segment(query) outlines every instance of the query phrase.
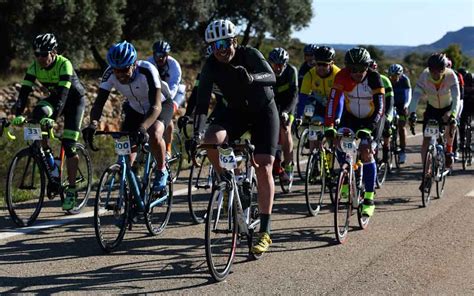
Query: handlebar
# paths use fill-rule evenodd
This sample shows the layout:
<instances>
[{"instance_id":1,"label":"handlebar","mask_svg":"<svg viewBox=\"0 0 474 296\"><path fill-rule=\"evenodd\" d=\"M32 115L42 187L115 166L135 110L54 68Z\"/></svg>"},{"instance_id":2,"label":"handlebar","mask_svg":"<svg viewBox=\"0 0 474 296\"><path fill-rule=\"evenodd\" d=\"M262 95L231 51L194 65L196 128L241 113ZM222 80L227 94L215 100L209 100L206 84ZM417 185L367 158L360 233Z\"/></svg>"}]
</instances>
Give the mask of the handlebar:
<instances>
[{"instance_id":1,"label":"handlebar","mask_svg":"<svg viewBox=\"0 0 474 296\"><path fill-rule=\"evenodd\" d=\"M254 156L255 146L247 139L246 138L245 143L233 143L229 144L225 143L221 144L201 144L197 146L197 148L204 149L216 149L220 147L225 148L226 148L230 147L234 149L234 151L239 152L248 153L250 157L250 161L252 166L256 168L260 167L259 166L256 162ZM196 159L196 153L193 153L192 158L193 165L197 166L195 167L200 167L200 166Z\"/></svg>"},{"instance_id":2,"label":"handlebar","mask_svg":"<svg viewBox=\"0 0 474 296\"><path fill-rule=\"evenodd\" d=\"M112 138L117 139L124 136L130 136L131 132L125 131L96 131L94 135L110 135ZM99 148L95 146L93 142L91 143L86 143L90 148L92 151L96 152L100 150ZM141 146L141 150L146 153L149 152L148 145L144 144L143 145L139 145Z\"/></svg>"},{"instance_id":3,"label":"handlebar","mask_svg":"<svg viewBox=\"0 0 474 296\"><path fill-rule=\"evenodd\" d=\"M8 119L4 118L3 118L1 119L0 120L1 124L0 137L4 135L3 134L6 130L6 134L9 140L16 140L16 136L11 133L9 129L10 127L14 126ZM55 139L56 137L53 130L54 126L55 125L51 125L47 124L49 125L40 125L43 127L47 129L46 135L51 139ZM27 124L39 124L38 122L30 120L25 120L22 125ZM43 135L46 132L42 132Z\"/></svg>"}]
</instances>

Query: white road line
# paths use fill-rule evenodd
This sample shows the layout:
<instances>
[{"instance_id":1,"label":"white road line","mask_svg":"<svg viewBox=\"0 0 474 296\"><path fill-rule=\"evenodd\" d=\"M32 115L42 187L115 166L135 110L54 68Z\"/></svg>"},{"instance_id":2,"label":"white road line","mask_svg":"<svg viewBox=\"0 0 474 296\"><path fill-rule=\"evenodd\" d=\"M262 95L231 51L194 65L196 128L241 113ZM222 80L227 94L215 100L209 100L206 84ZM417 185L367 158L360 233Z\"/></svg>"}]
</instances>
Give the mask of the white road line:
<instances>
[{"instance_id":1,"label":"white road line","mask_svg":"<svg viewBox=\"0 0 474 296\"><path fill-rule=\"evenodd\" d=\"M472 190L465 195L468 197L474 197L474 190Z\"/></svg>"},{"instance_id":2,"label":"white road line","mask_svg":"<svg viewBox=\"0 0 474 296\"><path fill-rule=\"evenodd\" d=\"M9 230L0 232L0 241L3 240L20 235L23 235L35 232L41 230L64 225L76 221L80 219L92 217L94 212L93 211L89 211L72 216L65 216L56 220L40 223L39 224L27 227ZM189 188L185 188L173 191L173 196L177 196L187 194ZM193 187L193 191L195 190Z\"/></svg>"}]
</instances>

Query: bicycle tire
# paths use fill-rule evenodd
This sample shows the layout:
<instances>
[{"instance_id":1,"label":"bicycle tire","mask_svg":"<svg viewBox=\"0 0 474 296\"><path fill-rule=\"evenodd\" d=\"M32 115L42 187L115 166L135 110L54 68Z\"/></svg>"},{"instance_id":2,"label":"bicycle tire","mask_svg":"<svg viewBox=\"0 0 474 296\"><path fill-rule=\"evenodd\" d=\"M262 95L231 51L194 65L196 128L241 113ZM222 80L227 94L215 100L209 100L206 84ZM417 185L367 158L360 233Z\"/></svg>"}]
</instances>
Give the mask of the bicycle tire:
<instances>
[{"instance_id":1,"label":"bicycle tire","mask_svg":"<svg viewBox=\"0 0 474 296\"><path fill-rule=\"evenodd\" d=\"M130 210L130 203L126 177L125 180L124 192L120 195L120 183L122 166L118 164L113 164L106 169L102 175L97 190L94 208L94 227L97 240L102 250L109 253L118 247L124 238L127 227ZM109 217L102 214L109 214Z\"/></svg>"},{"instance_id":2,"label":"bicycle tire","mask_svg":"<svg viewBox=\"0 0 474 296\"><path fill-rule=\"evenodd\" d=\"M205 227L205 240L206 260L209 271L212 277L217 281L222 281L228 276L236 253L238 228L235 208L229 202L225 203L225 195L230 196L228 191L225 185L219 185L213 193L209 203ZM217 235L222 234L222 238L213 239L213 234ZM219 247L218 243L222 245L223 250Z\"/></svg>"},{"instance_id":3,"label":"bicycle tire","mask_svg":"<svg viewBox=\"0 0 474 296\"><path fill-rule=\"evenodd\" d=\"M68 214L76 214L80 213L87 204L90 195L92 179L92 168L90 156L87 149L80 143L76 143L75 146L77 152L79 156L79 160L77 173L76 180L76 189L77 197L76 206L72 209L67 211ZM68 183L66 177L66 183Z\"/></svg>"},{"instance_id":4,"label":"bicycle tire","mask_svg":"<svg viewBox=\"0 0 474 296\"><path fill-rule=\"evenodd\" d=\"M342 187L344 183L351 185L350 183L348 171L347 164L344 164L340 171L337 185L336 189L334 209L334 223L335 235L337 240L340 244L344 244L348 238L349 224L351 213L352 208L350 200L351 198L351 190L349 190L349 194L347 198L341 198L341 193Z\"/></svg>"},{"instance_id":5,"label":"bicycle tire","mask_svg":"<svg viewBox=\"0 0 474 296\"><path fill-rule=\"evenodd\" d=\"M441 159L437 161L439 163L436 165L437 169L437 174L441 177L439 178L441 179L436 181L436 189L437 197L438 199L442 197L444 193L445 186L447 175L445 174L444 173L446 169L445 164L445 158L444 151L441 155ZM442 164L441 165L441 166L438 165Z\"/></svg>"},{"instance_id":6,"label":"bicycle tire","mask_svg":"<svg viewBox=\"0 0 474 296\"><path fill-rule=\"evenodd\" d=\"M182 140L181 135L178 131L179 130L174 129L173 134L173 138L171 148L171 156L169 160L170 172L172 177L172 181L175 182L178 178L182 170L184 150L184 145Z\"/></svg>"},{"instance_id":7,"label":"bicycle tire","mask_svg":"<svg viewBox=\"0 0 474 296\"><path fill-rule=\"evenodd\" d=\"M305 195L308 212L310 216L316 216L320 212L325 191L325 187L326 175L320 151L315 152L317 153L312 153L309 158L306 168L305 189Z\"/></svg>"},{"instance_id":8,"label":"bicycle tire","mask_svg":"<svg viewBox=\"0 0 474 296\"><path fill-rule=\"evenodd\" d=\"M169 221L172 210L173 200L173 182L170 174L167 181L167 187L163 190L157 194L152 192L153 182L152 178L156 175L154 171L155 167L152 168L150 175L150 181L148 184L148 198L147 203L145 207L145 223L150 235L155 236L161 234L165 229ZM161 201L157 205L151 206L157 199Z\"/></svg>"},{"instance_id":9,"label":"bicycle tire","mask_svg":"<svg viewBox=\"0 0 474 296\"><path fill-rule=\"evenodd\" d=\"M431 190L433 182L433 173L435 170L433 162L434 161L433 152L434 147L432 146L430 147L429 147L425 155L425 159L423 164L422 179L421 187L422 197L422 205L423 207L427 207L430 202L431 198ZM431 174L426 173L431 166Z\"/></svg>"},{"instance_id":10,"label":"bicycle tire","mask_svg":"<svg viewBox=\"0 0 474 296\"><path fill-rule=\"evenodd\" d=\"M301 134L297 146L296 163L298 174L301 180L305 182L305 173L306 163L309 158L310 153L308 145L309 144L308 135L308 129L305 129Z\"/></svg>"},{"instance_id":11,"label":"bicycle tire","mask_svg":"<svg viewBox=\"0 0 474 296\"><path fill-rule=\"evenodd\" d=\"M388 162L384 161L383 162L383 157L381 157L382 151L378 147L377 152L375 157L376 159L376 170L377 168L376 177L376 186L379 190L382 187L386 179L389 167L389 166Z\"/></svg>"},{"instance_id":12,"label":"bicycle tire","mask_svg":"<svg viewBox=\"0 0 474 296\"><path fill-rule=\"evenodd\" d=\"M9 167L7 179L5 201L11 218L16 225L23 227L32 225L36 220L42 208L46 186L46 179L43 166L40 159L35 156L29 147L21 150L15 155ZM21 174L16 174L17 168L20 169ZM30 183L25 185L25 181Z\"/></svg>"},{"instance_id":13,"label":"bicycle tire","mask_svg":"<svg viewBox=\"0 0 474 296\"><path fill-rule=\"evenodd\" d=\"M205 150L201 150L196 154L196 158L201 167L191 166L188 181L188 205L191 217L194 223L199 224L204 223L207 211L209 200L209 195L212 191L214 178L214 171L207 157L207 153Z\"/></svg>"}]
</instances>

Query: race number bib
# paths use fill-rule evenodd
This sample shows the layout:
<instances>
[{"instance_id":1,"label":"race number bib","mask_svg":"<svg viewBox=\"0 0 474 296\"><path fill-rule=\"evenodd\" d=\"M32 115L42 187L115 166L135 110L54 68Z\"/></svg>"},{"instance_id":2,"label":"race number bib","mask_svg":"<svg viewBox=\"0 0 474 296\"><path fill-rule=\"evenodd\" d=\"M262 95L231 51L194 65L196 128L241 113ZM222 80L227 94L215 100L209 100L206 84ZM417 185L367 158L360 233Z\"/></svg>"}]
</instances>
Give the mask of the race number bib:
<instances>
[{"instance_id":1,"label":"race number bib","mask_svg":"<svg viewBox=\"0 0 474 296\"><path fill-rule=\"evenodd\" d=\"M308 139L312 141L317 140L318 136L318 134L322 134L323 132L324 127L320 125L311 125L309 126Z\"/></svg>"},{"instance_id":2,"label":"race number bib","mask_svg":"<svg viewBox=\"0 0 474 296\"><path fill-rule=\"evenodd\" d=\"M218 148L219 154L219 162L221 167L226 169L231 170L235 169L237 166L237 161L234 153L232 148L228 148L224 149L222 148Z\"/></svg>"},{"instance_id":3,"label":"race number bib","mask_svg":"<svg viewBox=\"0 0 474 296\"><path fill-rule=\"evenodd\" d=\"M41 132L42 132L40 127L38 126L31 126L29 127L24 127L24 140L30 141L31 140L41 140L42 138Z\"/></svg>"},{"instance_id":4,"label":"race number bib","mask_svg":"<svg viewBox=\"0 0 474 296\"><path fill-rule=\"evenodd\" d=\"M128 137L123 137L115 141L115 150L117 155L122 155L122 156L131 154L131 147L129 137L127 136Z\"/></svg>"},{"instance_id":5,"label":"race number bib","mask_svg":"<svg viewBox=\"0 0 474 296\"><path fill-rule=\"evenodd\" d=\"M439 133L439 127L436 125L427 125L425 128L424 133L424 137L438 137Z\"/></svg>"},{"instance_id":6,"label":"race number bib","mask_svg":"<svg viewBox=\"0 0 474 296\"><path fill-rule=\"evenodd\" d=\"M341 147L343 152L346 153L354 153L356 149L357 149L356 144L354 139L350 138L343 137L341 140Z\"/></svg>"},{"instance_id":7,"label":"race number bib","mask_svg":"<svg viewBox=\"0 0 474 296\"><path fill-rule=\"evenodd\" d=\"M314 115L315 107L312 105L306 105L304 109L304 115L307 117L312 117Z\"/></svg>"}]
</instances>

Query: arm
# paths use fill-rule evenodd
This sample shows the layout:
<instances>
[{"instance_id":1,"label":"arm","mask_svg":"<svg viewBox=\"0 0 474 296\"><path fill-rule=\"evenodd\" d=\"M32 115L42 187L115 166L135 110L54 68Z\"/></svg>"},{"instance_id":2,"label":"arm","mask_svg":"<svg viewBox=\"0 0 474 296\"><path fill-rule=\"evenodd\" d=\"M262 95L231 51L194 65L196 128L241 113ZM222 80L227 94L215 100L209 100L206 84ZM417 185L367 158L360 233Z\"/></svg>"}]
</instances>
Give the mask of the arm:
<instances>
[{"instance_id":1,"label":"arm","mask_svg":"<svg viewBox=\"0 0 474 296\"><path fill-rule=\"evenodd\" d=\"M99 122L101 117L103 108L109 96L110 92L110 91L107 90L99 87L99 91L92 107L90 115L90 122Z\"/></svg>"},{"instance_id":2,"label":"arm","mask_svg":"<svg viewBox=\"0 0 474 296\"><path fill-rule=\"evenodd\" d=\"M53 112L52 118L54 119L61 114L66 102L69 92L71 85L71 79L74 71L71 62L67 59L60 67L59 76L60 74L59 81L57 91L58 101Z\"/></svg>"},{"instance_id":3,"label":"arm","mask_svg":"<svg viewBox=\"0 0 474 296\"><path fill-rule=\"evenodd\" d=\"M28 97L32 90L32 88L36 80L35 67L35 62L33 62L29 67L21 84L22 84L19 94L17 102L15 104L12 109L12 114L13 112L16 116L20 116L23 113L25 108L28 101Z\"/></svg>"},{"instance_id":4,"label":"arm","mask_svg":"<svg viewBox=\"0 0 474 296\"><path fill-rule=\"evenodd\" d=\"M450 87L452 100L451 109L451 115L452 117L456 117L460 107L460 92L459 83L457 79L457 77L455 77L455 83L453 83Z\"/></svg>"},{"instance_id":5,"label":"arm","mask_svg":"<svg viewBox=\"0 0 474 296\"><path fill-rule=\"evenodd\" d=\"M211 95L213 87L214 80L211 73L211 69L209 64L207 61L201 72L199 84L197 92L197 101L195 113L194 124L194 134L197 135L203 131L207 117Z\"/></svg>"},{"instance_id":6,"label":"arm","mask_svg":"<svg viewBox=\"0 0 474 296\"><path fill-rule=\"evenodd\" d=\"M378 123L384 114L385 104L385 99L386 89L384 88L383 79L378 72L369 72L367 77L369 86L372 90L372 95L374 106L374 113L372 116L372 121L374 124Z\"/></svg>"},{"instance_id":7,"label":"arm","mask_svg":"<svg viewBox=\"0 0 474 296\"><path fill-rule=\"evenodd\" d=\"M181 77L182 73L181 68L179 64L175 59L171 60L170 61L169 77L168 84L171 96L171 99L175 97L178 91L179 84L181 80Z\"/></svg>"},{"instance_id":8,"label":"arm","mask_svg":"<svg viewBox=\"0 0 474 296\"><path fill-rule=\"evenodd\" d=\"M333 87L331 90L326 109L325 124L326 126L330 126L334 125L336 121L340 120L340 115L342 115L343 101L341 99L343 95L343 91L340 89Z\"/></svg>"},{"instance_id":9,"label":"arm","mask_svg":"<svg viewBox=\"0 0 474 296\"><path fill-rule=\"evenodd\" d=\"M424 90L423 90L422 86L417 83L414 90L413 89L413 94L412 99L409 106L409 112L412 113L416 112L417 107L420 100L421 99L425 96Z\"/></svg>"},{"instance_id":10,"label":"arm","mask_svg":"<svg viewBox=\"0 0 474 296\"><path fill-rule=\"evenodd\" d=\"M253 73L248 72L253 79L252 85L253 84L264 86L273 86L276 82L276 78L270 65L259 51L255 49L248 50L252 54L249 54L249 59L246 64L253 65Z\"/></svg>"},{"instance_id":11,"label":"arm","mask_svg":"<svg viewBox=\"0 0 474 296\"><path fill-rule=\"evenodd\" d=\"M145 75L147 81L148 89L148 98L150 103L150 107L146 114L144 119L141 125L146 130L155 123L162 109L161 102L162 94L161 83L158 72L156 68L152 66L148 67L140 67L138 68L141 74Z\"/></svg>"},{"instance_id":12,"label":"arm","mask_svg":"<svg viewBox=\"0 0 474 296\"><path fill-rule=\"evenodd\" d=\"M291 98L288 103L280 107L282 108L281 112L285 112L289 114L290 114L294 113L296 104L297 104L298 100L298 90L297 69L290 65L288 65L290 72L291 70L290 76L290 80L289 93L291 97Z\"/></svg>"},{"instance_id":13,"label":"arm","mask_svg":"<svg viewBox=\"0 0 474 296\"><path fill-rule=\"evenodd\" d=\"M311 94L311 75L309 71L304 75L304 77L302 80L301 87L297 104L296 117L299 118L303 115L304 109L307 104L308 99L310 94Z\"/></svg>"}]
</instances>

